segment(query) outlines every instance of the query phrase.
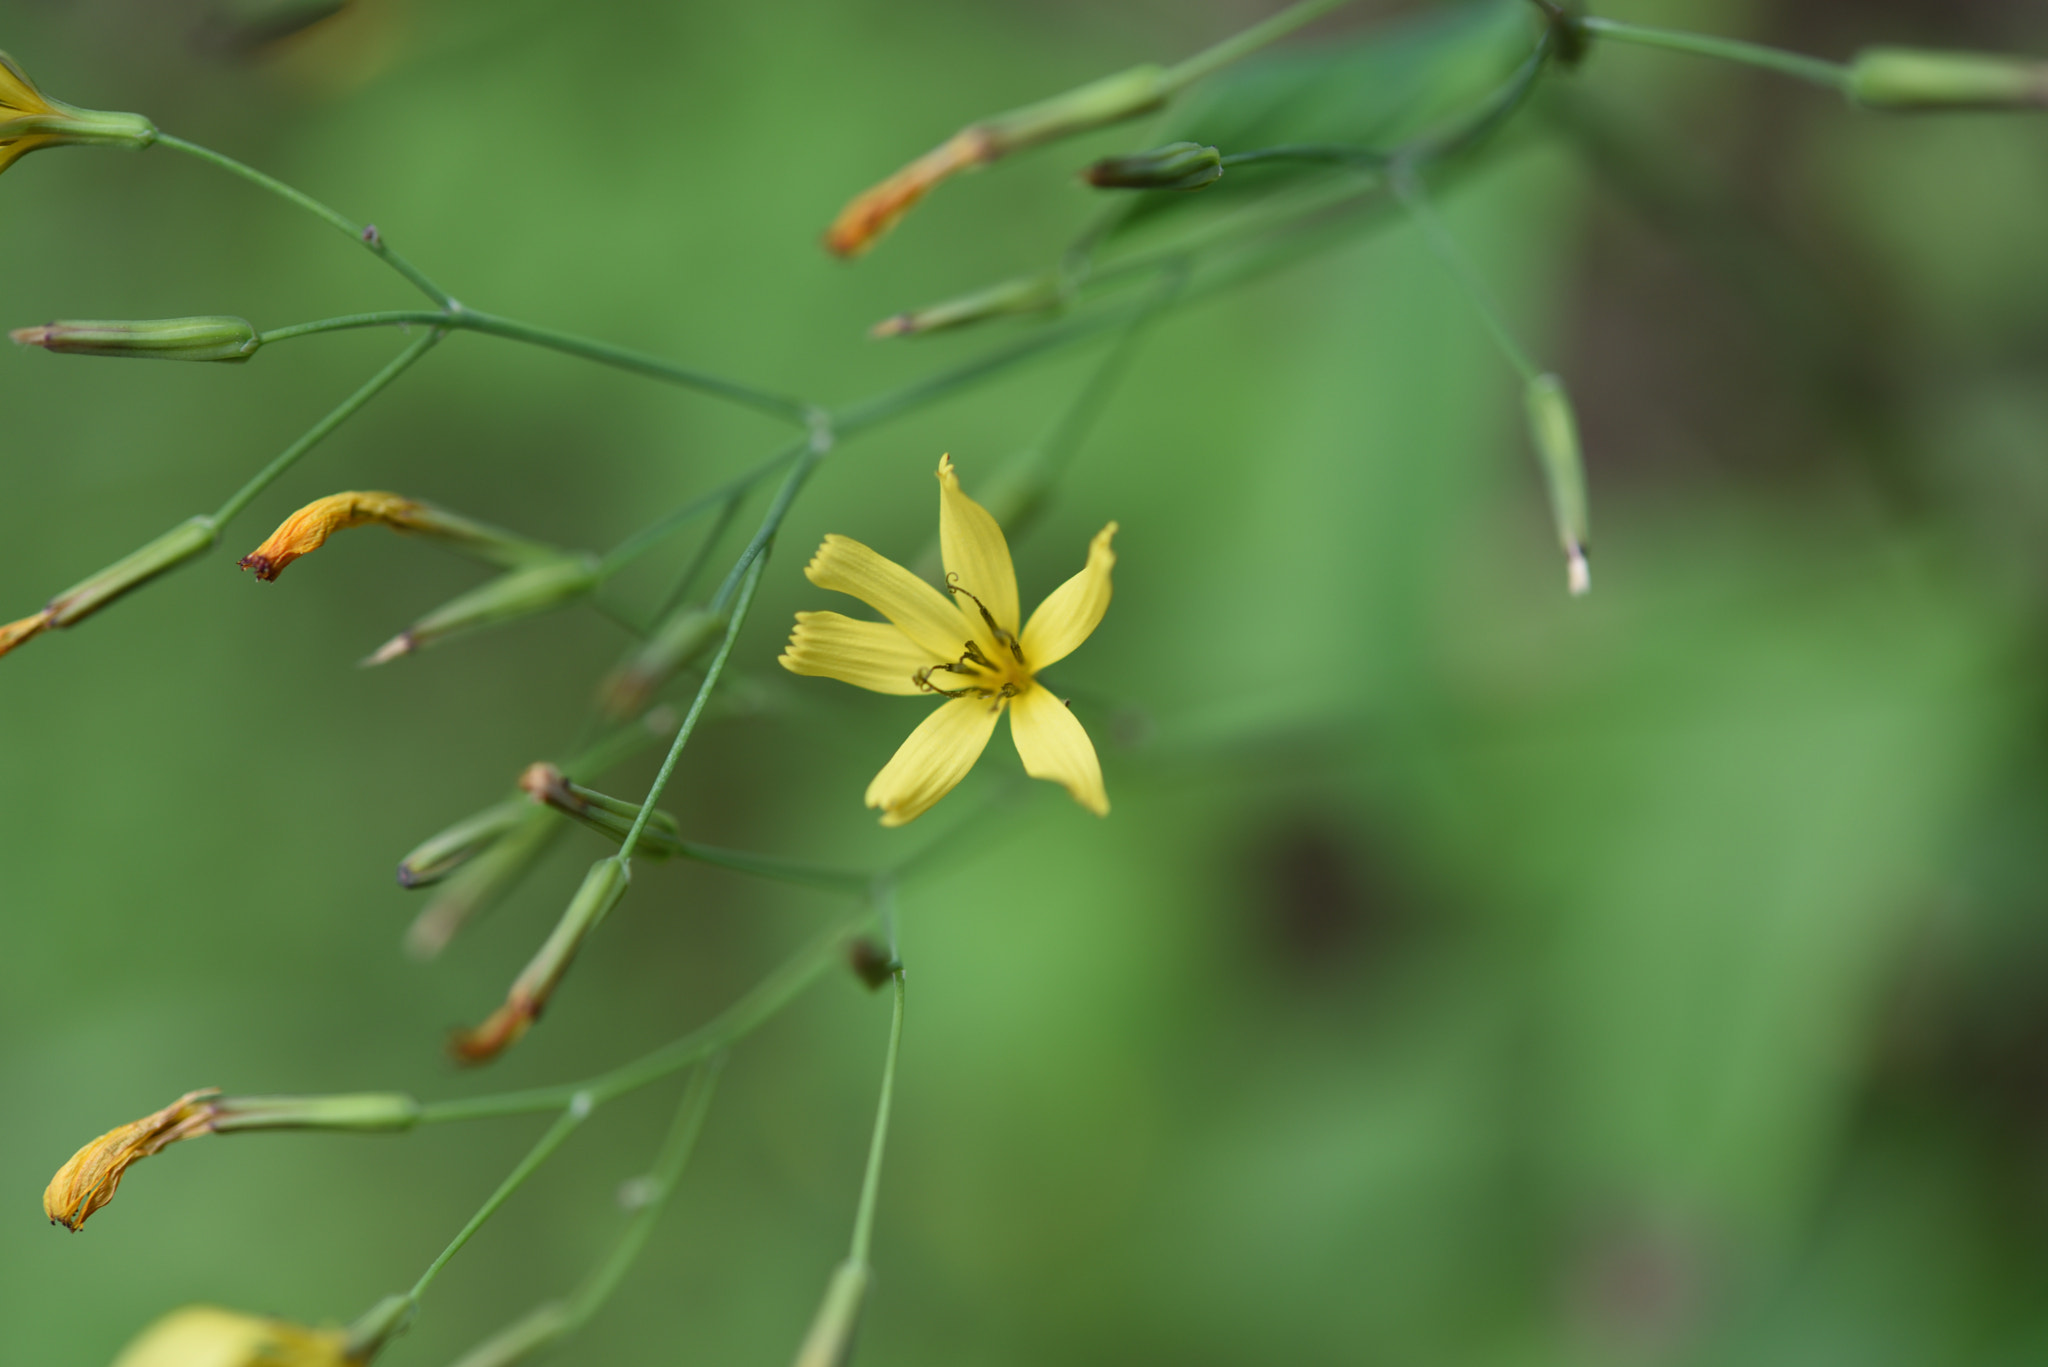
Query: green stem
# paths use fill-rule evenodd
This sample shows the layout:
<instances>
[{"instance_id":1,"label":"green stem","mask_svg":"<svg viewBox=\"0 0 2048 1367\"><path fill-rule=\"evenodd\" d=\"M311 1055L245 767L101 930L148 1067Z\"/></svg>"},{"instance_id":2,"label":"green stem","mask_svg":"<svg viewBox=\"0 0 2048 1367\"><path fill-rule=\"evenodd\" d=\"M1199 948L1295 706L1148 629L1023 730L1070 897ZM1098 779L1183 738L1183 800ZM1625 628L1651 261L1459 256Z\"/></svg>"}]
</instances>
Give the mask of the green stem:
<instances>
[{"instance_id":1,"label":"green stem","mask_svg":"<svg viewBox=\"0 0 2048 1367\"><path fill-rule=\"evenodd\" d=\"M1722 60L1765 69L1837 91L1847 91L1850 72L1847 66L1758 44L1682 31L1643 26L1604 18L1588 17L1575 21L1579 30L1589 35Z\"/></svg>"},{"instance_id":2,"label":"green stem","mask_svg":"<svg viewBox=\"0 0 2048 1367\"><path fill-rule=\"evenodd\" d=\"M371 312L321 319L270 330L260 334L259 341L264 345L306 336L338 331L395 326L428 325L445 328L451 326L451 315L439 311L419 310L396 310Z\"/></svg>"},{"instance_id":3,"label":"green stem","mask_svg":"<svg viewBox=\"0 0 2048 1367\"><path fill-rule=\"evenodd\" d=\"M794 885L853 894L865 894L872 884L873 874L788 861L771 856L678 840L676 849L684 858L769 880Z\"/></svg>"},{"instance_id":4,"label":"green stem","mask_svg":"<svg viewBox=\"0 0 2048 1367\"><path fill-rule=\"evenodd\" d=\"M355 223L331 208L281 181L243 163L195 143L159 131L153 145L172 148L233 174L312 214L344 234L384 261L444 310L460 310L455 300L402 256L390 248L374 230Z\"/></svg>"},{"instance_id":5,"label":"green stem","mask_svg":"<svg viewBox=\"0 0 2048 1367\"><path fill-rule=\"evenodd\" d=\"M1165 80L1171 89L1177 91L1341 8L1351 0L1303 0L1264 21L1189 58L1168 71Z\"/></svg>"},{"instance_id":6,"label":"green stem","mask_svg":"<svg viewBox=\"0 0 2048 1367\"><path fill-rule=\"evenodd\" d=\"M416 1303L444 1267L495 1212L591 1113L597 1102L588 1092L575 1092L568 1098L555 1122L422 1274L409 1293L409 1299Z\"/></svg>"},{"instance_id":7,"label":"green stem","mask_svg":"<svg viewBox=\"0 0 2048 1367\"><path fill-rule=\"evenodd\" d=\"M618 1068L580 1083L426 1104L417 1118L420 1124L446 1123L561 1110L582 1093L599 1105L651 1083L727 1049L779 1012L828 969L840 963L844 943L873 924L875 914L870 908L826 930L782 964L719 1016L687 1035Z\"/></svg>"},{"instance_id":8,"label":"green stem","mask_svg":"<svg viewBox=\"0 0 2048 1367\"><path fill-rule=\"evenodd\" d=\"M651 549L671 532L712 508L738 499L762 479L805 453L811 443L806 439L786 448L732 480L668 513L626 539L605 556L600 566L600 576L608 578Z\"/></svg>"},{"instance_id":9,"label":"green stem","mask_svg":"<svg viewBox=\"0 0 2048 1367\"><path fill-rule=\"evenodd\" d=\"M555 350L658 380L722 397L744 406L806 426L814 421L818 412L816 406L796 397L774 393L661 358L572 334L466 308L449 320L449 325Z\"/></svg>"},{"instance_id":10,"label":"green stem","mask_svg":"<svg viewBox=\"0 0 2048 1367\"><path fill-rule=\"evenodd\" d=\"M557 330L452 304L448 311L377 311L316 320L264 332L260 340L265 344L329 332L377 327L431 324L447 329L477 332L565 353L671 384L710 394L794 423L809 424L817 414L816 406L796 397L778 394L655 356Z\"/></svg>"},{"instance_id":11,"label":"green stem","mask_svg":"<svg viewBox=\"0 0 2048 1367\"><path fill-rule=\"evenodd\" d=\"M849 1262L860 1267L868 1264L884 1149L891 1110L904 1013L905 977L900 968L893 976L894 997L889 1041L876 1118L852 1236Z\"/></svg>"},{"instance_id":12,"label":"green stem","mask_svg":"<svg viewBox=\"0 0 2048 1367\"><path fill-rule=\"evenodd\" d=\"M442 332L437 328L420 336L353 394L248 481L213 515L216 528L223 528L257 496L323 439L329 435L408 369L440 339Z\"/></svg>"},{"instance_id":13,"label":"green stem","mask_svg":"<svg viewBox=\"0 0 2048 1367\"><path fill-rule=\"evenodd\" d=\"M1533 382L1542 372L1508 327L1485 282L1436 213L1418 177L1405 170L1393 178L1394 193L1416 223L1428 245L1459 282L1500 349L1525 382Z\"/></svg>"},{"instance_id":14,"label":"green stem","mask_svg":"<svg viewBox=\"0 0 2048 1367\"><path fill-rule=\"evenodd\" d=\"M753 558L742 580L721 645L706 670L705 677L621 847L620 859L628 868L642 832L651 818L660 794L672 775L732 651L738 634L744 623L766 562L765 553Z\"/></svg>"},{"instance_id":15,"label":"green stem","mask_svg":"<svg viewBox=\"0 0 2048 1367\"><path fill-rule=\"evenodd\" d=\"M639 1255L683 1173L705 1121L726 1055L714 1053L694 1071L653 1171L648 1174L647 1196L614 1249L568 1301L561 1332L570 1332L586 1323L607 1300Z\"/></svg>"}]
</instances>

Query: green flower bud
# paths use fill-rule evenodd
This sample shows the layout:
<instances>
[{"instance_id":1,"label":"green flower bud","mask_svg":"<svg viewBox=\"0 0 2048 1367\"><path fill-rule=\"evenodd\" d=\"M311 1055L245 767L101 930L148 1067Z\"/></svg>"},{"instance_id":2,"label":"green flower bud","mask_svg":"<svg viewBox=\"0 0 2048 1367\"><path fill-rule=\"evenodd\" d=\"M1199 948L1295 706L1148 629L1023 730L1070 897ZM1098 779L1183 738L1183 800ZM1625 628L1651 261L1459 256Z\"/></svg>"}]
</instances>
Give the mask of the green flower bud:
<instances>
[{"instance_id":1,"label":"green flower bud","mask_svg":"<svg viewBox=\"0 0 2048 1367\"><path fill-rule=\"evenodd\" d=\"M1083 173L1087 182L1098 188L1187 191L1207 187L1222 176L1221 156L1216 148L1189 142L1178 142L1140 153L1097 161Z\"/></svg>"},{"instance_id":2,"label":"green flower bud","mask_svg":"<svg viewBox=\"0 0 2048 1367\"><path fill-rule=\"evenodd\" d=\"M209 362L244 362L257 351L261 341L254 326L244 319L228 316L206 316L174 319L125 321L65 320L15 330L9 335L16 344L41 347L50 351L71 354Z\"/></svg>"},{"instance_id":3,"label":"green flower bud","mask_svg":"<svg viewBox=\"0 0 2048 1367\"><path fill-rule=\"evenodd\" d=\"M521 777L520 786L533 801L568 816L615 843L623 844L641 810L641 806L578 785L568 780L556 766L545 763L532 764ZM650 817L636 843L634 854L662 860L682 852L678 823L672 815L657 809Z\"/></svg>"},{"instance_id":4,"label":"green flower bud","mask_svg":"<svg viewBox=\"0 0 2048 1367\"><path fill-rule=\"evenodd\" d=\"M1577 597L1590 589L1590 576L1587 555L1590 539L1587 493L1575 414L1561 378L1548 373L1529 382L1525 396L1528 425L1546 481L1560 543L1567 557L1569 590Z\"/></svg>"},{"instance_id":5,"label":"green flower bud","mask_svg":"<svg viewBox=\"0 0 2048 1367\"><path fill-rule=\"evenodd\" d=\"M398 867L397 880L401 886L409 888L429 886L442 880L470 859L493 845L526 819L531 806L521 798L513 797L472 815L425 840L402 859Z\"/></svg>"},{"instance_id":6,"label":"green flower bud","mask_svg":"<svg viewBox=\"0 0 2048 1367\"><path fill-rule=\"evenodd\" d=\"M526 810L520 822L454 872L413 921L405 936L407 949L416 959L434 959L466 923L491 908L521 882L535 861L566 828L550 812L534 808L522 797L511 800Z\"/></svg>"},{"instance_id":7,"label":"green flower bud","mask_svg":"<svg viewBox=\"0 0 2048 1367\"><path fill-rule=\"evenodd\" d=\"M51 627L69 627L126 593L209 549L218 536L212 518L197 515L145 546L52 599L44 611Z\"/></svg>"},{"instance_id":8,"label":"green flower bud","mask_svg":"<svg viewBox=\"0 0 2048 1367\"><path fill-rule=\"evenodd\" d=\"M961 326L994 317L1040 312L1055 308L1062 302L1063 294L1058 272L1014 279L925 308L896 314L872 326L870 336L880 338L932 332Z\"/></svg>"},{"instance_id":9,"label":"green flower bud","mask_svg":"<svg viewBox=\"0 0 2048 1367\"><path fill-rule=\"evenodd\" d=\"M377 666L458 633L542 613L594 590L601 581L599 561L589 555L558 555L548 560L505 574L447 603L389 641L363 663Z\"/></svg>"},{"instance_id":10,"label":"green flower bud","mask_svg":"<svg viewBox=\"0 0 2048 1367\"><path fill-rule=\"evenodd\" d=\"M241 1130L304 1129L363 1132L407 1130L416 1125L421 1109L414 1097L401 1093L363 1093L334 1095L229 1097L213 1100L211 1130L217 1134Z\"/></svg>"},{"instance_id":11,"label":"green flower bud","mask_svg":"<svg viewBox=\"0 0 2048 1367\"><path fill-rule=\"evenodd\" d=\"M622 720L637 715L664 683L678 671L693 662L722 637L729 623L726 614L687 604L664 619L633 658L606 681L602 701L609 714Z\"/></svg>"},{"instance_id":12,"label":"green flower bud","mask_svg":"<svg viewBox=\"0 0 2048 1367\"><path fill-rule=\"evenodd\" d=\"M1850 64L1847 92L1852 101L1868 108L1891 111L1988 110L2048 108L2048 63L1992 54L1900 48L1874 48L1859 53Z\"/></svg>"}]
</instances>

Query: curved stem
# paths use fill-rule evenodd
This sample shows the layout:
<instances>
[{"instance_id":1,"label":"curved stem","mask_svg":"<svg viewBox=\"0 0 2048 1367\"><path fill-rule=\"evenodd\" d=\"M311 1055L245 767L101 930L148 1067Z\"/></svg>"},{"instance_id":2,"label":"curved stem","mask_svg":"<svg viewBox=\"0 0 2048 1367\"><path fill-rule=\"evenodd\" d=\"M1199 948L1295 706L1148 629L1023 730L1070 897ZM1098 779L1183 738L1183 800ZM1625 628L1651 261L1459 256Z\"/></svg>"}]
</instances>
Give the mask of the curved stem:
<instances>
[{"instance_id":1,"label":"curved stem","mask_svg":"<svg viewBox=\"0 0 2048 1367\"><path fill-rule=\"evenodd\" d=\"M1847 92L1849 78L1848 66L1741 40L1726 39L1684 31L1657 28L1597 17L1588 17L1575 21L1579 31L1597 37L1707 57L1765 69L1829 89Z\"/></svg>"},{"instance_id":2,"label":"curved stem","mask_svg":"<svg viewBox=\"0 0 2048 1367\"><path fill-rule=\"evenodd\" d=\"M1405 168L1393 178L1394 193L1420 229L1427 244L1458 281L1504 355L1525 382L1533 382L1542 371L1509 328L1487 284L1437 214L1417 176Z\"/></svg>"},{"instance_id":3,"label":"curved stem","mask_svg":"<svg viewBox=\"0 0 2048 1367\"><path fill-rule=\"evenodd\" d=\"M236 516L258 495L316 445L351 417L413 364L441 338L441 330L435 329L419 337L353 394L294 442L232 495L214 515L215 527L220 529Z\"/></svg>"},{"instance_id":4,"label":"curved stem","mask_svg":"<svg viewBox=\"0 0 2048 1367\"><path fill-rule=\"evenodd\" d=\"M397 252L391 249L373 227L356 224L328 206L285 183L239 161L195 143L159 131L153 145L172 148L235 175L314 215L379 257L443 309L454 310L460 307L454 299Z\"/></svg>"},{"instance_id":5,"label":"curved stem","mask_svg":"<svg viewBox=\"0 0 2048 1367\"><path fill-rule=\"evenodd\" d=\"M419 310L369 312L321 319L265 331L259 335L259 341L266 345L299 337L337 331L393 326L403 327L416 324L429 325L445 328L451 325L451 315L439 311Z\"/></svg>"},{"instance_id":6,"label":"curved stem","mask_svg":"<svg viewBox=\"0 0 2048 1367\"><path fill-rule=\"evenodd\" d=\"M810 444L807 439L784 449L736 478L666 514L622 542L605 556L600 567L600 576L608 578L649 550L672 531L712 508L738 499L762 479L802 455Z\"/></svg>"}]
</instances>

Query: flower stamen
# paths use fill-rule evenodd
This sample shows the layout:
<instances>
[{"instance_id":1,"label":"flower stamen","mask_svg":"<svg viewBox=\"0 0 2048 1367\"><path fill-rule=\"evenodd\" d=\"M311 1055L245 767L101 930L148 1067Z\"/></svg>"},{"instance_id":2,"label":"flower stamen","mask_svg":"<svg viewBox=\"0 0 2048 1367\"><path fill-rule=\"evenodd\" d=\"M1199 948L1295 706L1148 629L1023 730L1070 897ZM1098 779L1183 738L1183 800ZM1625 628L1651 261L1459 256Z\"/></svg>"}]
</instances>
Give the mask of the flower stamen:
<instances>
[{"instance_id":1,"label":"flower stamen","mask_svg":"<svg viewBox=\"0 0 2048 1367\"><path fill-rule=\"evenodd\" d=\"M950 575L946 589L949 594L965 594L976 604L981 616L998 642L1008 649L1019 665L1024 663L1021 646L1016 636L999 625L988 608L979 597L956 582L958 575ZM996 667L977 656L977 662L992 670ZM974 651L974 642L968 642L970 652Z\"/></svg>"}]
</instances>

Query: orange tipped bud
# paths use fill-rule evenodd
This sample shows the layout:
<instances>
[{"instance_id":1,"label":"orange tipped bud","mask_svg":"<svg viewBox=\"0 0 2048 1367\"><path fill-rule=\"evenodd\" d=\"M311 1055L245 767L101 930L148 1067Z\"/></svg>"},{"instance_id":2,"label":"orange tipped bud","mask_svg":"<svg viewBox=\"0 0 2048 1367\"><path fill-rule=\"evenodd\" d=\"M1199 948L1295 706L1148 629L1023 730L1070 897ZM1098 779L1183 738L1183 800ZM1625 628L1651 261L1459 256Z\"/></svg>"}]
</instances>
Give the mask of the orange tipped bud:
<instances>
[{"instance_id":1,"label":"orange tipped bud","mask_svg":"<svg viewBox=\"0 0 2048 1367\"><path fill-rule=\"evenodd\" d=\"M450 1041L450 1052L461 1062L475 1064L489 1061L521 1038L546 1005L583 942L624 895L631 878L630 870L615 856L595 863L549 938L511 986L505 1002L480 1025L470 1030L457 1032Z\"/></svg>"},{"instance_id":2,"label":"orange tipped bud","mask_svg":"<svg viewBox=\"0 0 2048 1367\"><path fill-rule=\"evenodd\" d=\"M50 1221L77 1232L92 1214L111 1201L128 1166L159 1152L170 1144L211 1132L218 1107L208 1099L217 1095L217 1088L192 1091L156 1113L109 1131L80 1149L55 1175L44 1192L44 1209Z\"/></svg>"},{"instance_id":3,"label":"orange tipped bud","mask_svg":"<svg viewBox=\"0 0 2048 1367\"><path fill-rule=\"evenodd\" d=\"M826 234L825 245L835 256L848 257L864 253L937 185L958 172L985 165L997 156L984 130L971 126L854 198L842 210Z\"/></svg>"},{"instance_id":4,"label":"orange tipped bud","mask_svg":"<svg viewBox=\"0 0 2048 1367\"><path fill-rule=\"evenodd\" d=\"M193 518L52 599L41 612L0 627L0 656L48 629L70 627L130 591L207 550L216 537L213 520L203 516Z\"/></svg>"},{"instance_id":5,"label":"orange tipped bud","mask_svg":"<svg viewBox=\"0 0 2048 1367\"><path fill-rule=\"evenodd\" d=\"M253 571L259 581L274 581L292 561L321 547L333 533L373 522L406 530L423 505L391 493L350 491L324 497L297 510L280 525L265 542L238 562L241 569Z\"/></svg>"},{"instance_id":6,"label":"orange tipped bud","mask_svg":"<svg viewBox=\"0 0 2048 1367\"><path fill-rule=\"evenodd\" d=\"M207 1306L187 1306L155 1322L127 1345L113 1367L346 1367L357 1360L347 1355L347 1332L340 1329L314 1329L288 1322L266 1319Z\"/></svg>"},{"instance_id":7,"label":"orange tipped bud","mask_svg":"<svg viewBox=\"0 0 2048 1367\"><path fill-rule=\"evenodd\" d=\"M1111 124L1158 109L1172 92L1166 73L1153 65L1128 70L1036 104L970 126L847 203L825 236L826 249L843 258L858 255L868 249L940 182L960 172L984 166L1014 152Z\"/></svg>"}]
</instances>

